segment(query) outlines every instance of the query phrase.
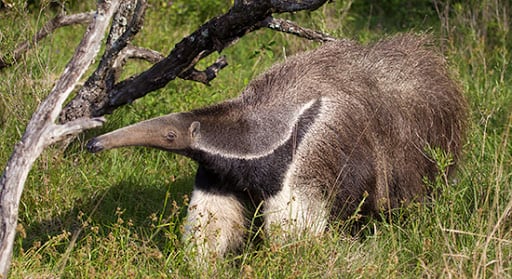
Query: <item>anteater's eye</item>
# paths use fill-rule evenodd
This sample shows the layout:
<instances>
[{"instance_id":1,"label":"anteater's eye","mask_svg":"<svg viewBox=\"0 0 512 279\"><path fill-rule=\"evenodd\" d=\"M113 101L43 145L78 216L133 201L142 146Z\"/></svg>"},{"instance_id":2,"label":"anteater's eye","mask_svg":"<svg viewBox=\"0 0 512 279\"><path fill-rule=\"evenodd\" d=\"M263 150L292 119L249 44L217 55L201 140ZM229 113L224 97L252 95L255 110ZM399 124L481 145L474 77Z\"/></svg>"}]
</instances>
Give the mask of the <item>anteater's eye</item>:
<instances>
[{"instance_id":1,"label":"anteater's eye","mask_svg":"<svg viewBox=\"0 0 512 279\"><path fill-rule=\"evenodd\" d=\"M174 141L177 137L177 134L173 131L171 131L167 134L166 139L170 141Z\"/></svg>"}]
</instances>

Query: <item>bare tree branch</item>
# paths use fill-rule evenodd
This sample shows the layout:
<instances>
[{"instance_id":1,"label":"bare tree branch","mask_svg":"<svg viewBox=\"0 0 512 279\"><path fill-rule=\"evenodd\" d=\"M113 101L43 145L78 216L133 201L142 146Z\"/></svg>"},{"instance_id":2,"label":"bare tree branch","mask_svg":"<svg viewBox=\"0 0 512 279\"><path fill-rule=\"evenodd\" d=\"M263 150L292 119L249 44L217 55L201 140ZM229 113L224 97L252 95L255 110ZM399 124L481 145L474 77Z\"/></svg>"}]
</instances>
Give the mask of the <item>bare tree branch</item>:
<instances>
[{"instance_id":1,"label":"bare tree branch","mask_svg":"<svg viewBox=\"0 0 512 279\"><path fill-rule=\"evenodd\" d=\"M270 29L291 34L310 40L322 42L335 41L336 38L315 30L302 27L291 21L282 19L278 19L271 17L267 17L264 21L260 22L261 27L267 27ZM227 61L225 56L221 56L209 67L202 71L197 70L194 68L188 70L179 75L180 78L187 80L193 80L208 85L210 81L214 79L219 71L228 65ZM160 61L166 57L159 52L153 50L131 45L127 45L121 52L117 59L124 61L128 59L142 59L154 64ZM191 64L196 64L199 59L195 59ZM118 63L114 63L116 66Z\"/></svg>"},{"instance_id":2,"label":"bare tree branch","mask_svg":"<svg viewBox=\"0 0 512 279\"><path fill-rule=\"evenodd\" d=\"M115 15L125 13L124 20L113 22L113 29L129 21L127 12L122 12L135 4L142 7L132 14L131 22L122 26L128 30L113 45L111 50L107 49L95 73L90 77L74 99L66 105L60 118L61 122L71 121L78 118L100 116L111 112L118 107L128 103L166 85L170 81L178 77L184 79L197 81L208 85L216 76L219 70L227 66L226 58L221 58L208 68L202 71L195 69L195 64L215 51L219 52L236 41L247 33L265 27L301 36L311 40L322 41L334 40L334 38L316 31L301 27L292 22L272 18L271 14L275 11L282 12L294 11L298 8L312 10L317 8L328 0L295 1L247 0L236 1L228 13L212 19L190 35L179 42L167 57L155 51L129 45L129 41L137 33L142 23L145 1L130 0L120 7L120 11ZM138 75L120 82L116 82L125 63L128 58L144 59L154 64L151 68Z\"/></svg>"},{"instance_id":3,"label":"bare tree branch","mask_svg":"<svg viewBox=\"0 0 512 279\"><path fill-rule=\"evenodd\" d=\"M58 28L71 25L78 24L89 24L92 20L95 12L89 12L87 13L82 13L70 15L64 15L60 14L48 22L35 34L31 40L24 41L17 46L13 53L12 58L0 57L0 69L10 66L14 63L29 49L31 45L38 42L54 31Z\"/></svg>"},{"instance_id":4,"label":"bare tree branch","mask_svg":"<svg viewBox=\"0 0 512 279\"><path fill-rule=\"evenodd\" d=\"M117 107L127 103L163 86L177 77L200 82L208 85L211 80L215 78L219 70L227 66L226 58L221 58L202 72L194 68L195 64L200 60L215 51L219 52L237 40L245 34L263 27L300 36L310 40L326 42L335 39L320 32L302 27L290 21L271 18L271 13L291 12L301 10L313 10L324 4L327 0L299 0L295 1L281 0L268 0L264 1L244 0L236 1L228 13L214 19L202 26L195 32L180 42L169 56L165 57L157 52L129 45L132 38L141 28L147 0L128 0L122 2L119 9L115 15L106 45L106 50L97 69L89 78L74 99L66 105L60 118L61 123L85 117L99 116L110 112ZM0 58L0 69L8 66L20 58L22 54L30 48L31 42L38 42L59 27L75 24L91 23L94 13L90 12L71 15L58 15L47 23L35 34L33 38L18 45L13 54L12 63L7 57ZM136 77L131 78L116 84L121 71L128 58L144 59L155 64L152 68ZM159 70L168 70L160 77L155 76ZM135 85L142 79L143 83Z\"/></svg>"},{"instance_id":5,"label":"bare tree branch","mask_svg":"<svg viewBox=\"0 0 512 279\"><path fill-rule=\"evenodd\" d=\"M194 67L180 74L179 76L181 79L197 81L209 86L209 82L215 78L220 70L228 65L227 61L225 56L221 56L211 65L202 71L196 70Z\"/></svg>"},{"instance_id":6,"label":"bare tree branch","mask_svg":"<svg viewBox=\"0 0 512 279\"><path fill-rule=\"evenodd\" d=\"M58 125L54 125L47 131L48 135L48 141L47 145L55 144L56 143L62 141L66 139L70 136L74 136L86 130L102 126L106 121L106 119L102 117L98 117L96 118L82 118L78 119L62 124Z\"/></svg>"},{"instance_id":7,"label":"bare tree branch","mask_svg":"<svg viewBox=\"0 0 512 279\"><path fill-rule=\"evenodd\" d=\"M202 71L192 68L185 71L179 75L180 78L186 80L190 80L202 83L209 86L209 82L214 79L217 75L219 71L228 65L227 60L225 56L221 56L211 65ZM154 64L160 61L166 57L164 55L156 51L131 45L129 45L123 49L117 59L119 60L134 59L139 59L147 61ZM197 59L191 64L196 64L199 59ZM119 63L114 63L114 67L120 67L116 65Z\"/></svg>"},{"instance_id":8,"label":"bare tree branch","mask_svg":"<svg viewBox=\"0 0 512 279\"><path fill-rule=\"evenodd\" d=\"M141 74L120 82L113 87L109 94L107 102L91 114L95 116L100 116L111 112L118 107L131 102L136 99L144 96L148 93L164 86L169 82L195 66L194 61L202 59L215 51L219 52L246 34L264 26L262 23L274 12L287 12L306 9L312 10L317 8L328 0L290 1L282 1L240 0L235 2L232 8L224 15L214 18L203 25L197 30L177 44L168 56Z\"/></svg>"},{"instance_id":9,"label":"bare tree branch","mask_svg":"<svg viewBox=\"0 0 512 279\"><path fill-rule=\"evenodd\" d=\"M7 278L8 274L17 222L19 204L25 181L34 162L48 145L54 143L67 134L80 132L87 128L97 127L102 124L102 119L83 119L64 125L54 124L59 115L63 104L81 77L90 65L100 48L100 44L114 12L119 7L119 0L113 0L107 1L99 0L97 11L75 53L49 95L40 105L32 117L20 142L16 144L14 150L0 179L0 277Z\"/></svg>"}]
</instances>

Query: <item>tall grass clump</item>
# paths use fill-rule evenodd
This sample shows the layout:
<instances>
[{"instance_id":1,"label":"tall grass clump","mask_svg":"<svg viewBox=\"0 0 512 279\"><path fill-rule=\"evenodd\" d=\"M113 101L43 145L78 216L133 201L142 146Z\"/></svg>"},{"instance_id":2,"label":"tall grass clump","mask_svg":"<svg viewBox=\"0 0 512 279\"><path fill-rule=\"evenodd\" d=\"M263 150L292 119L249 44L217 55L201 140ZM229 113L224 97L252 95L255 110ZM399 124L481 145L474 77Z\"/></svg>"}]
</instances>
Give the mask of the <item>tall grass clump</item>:
<instances>
[{"instance_id":1,"label":"tall grass clump","mask_svg":"<svg viewBox=\"0 0 512 279\"><path fill-rule=\"evenodd\" d=\"M451 262L465 268L465 274L481 278L509 276L512 272L512 221L512 145L510 135L512 124L512 68L511 62L512 36L511 28L512 8L510 1L470 1L469 5L460 3L453 5L450 18L444 18L448 52L451 61L459 75L471 106L471 126L468 132L468 140L465 162L460 172L458 183L466 193L462 198L465 205L464 217L467 221L459 227L450 227L454 239L472 237L470 245L452 247L454 255L449 258Z\"/></svg>"},{"instance_id":2,"label":"tall grass clump","mask_svg":"<svg viewBox=\"0 0 512 279\"><path fill-rule=\"evenodd\" d=\"M464 153L453 177L440 176L433 181L424 181L434 189L432 198L425 204L413 204L385 213L383 218L361 223L357 211L352 219L335 224L321 237L310 237L279 245L266 241L264 233L256 230L261 242L248 242L242 254L232 255L201 274L188 264L188 257L181 241L182 223L194 179L195 163L183 157L156 150L137 148L118 149L92 156L84 151L84 141L93 135L158 115L201 107L236 95L253 78L271 65L297 52L316 47L317 43L267 30L261 30L247 35L224 52L230 63L208 87L194 82L177 80L137 101L114 112L102 129L88 132L65 150L53 147L45 151L30 173L21 202L18 230L10 278L192 278L199 277L244 278L510 278L512 273L512 147L510 135L512 127L512 64L511 2L507 0L456 1L392 0L386 1L335 1L315 11L283 15L304 25L337 36L367 42L398 32L411 31L432 33L446 57L467 98L470 110ZM36 106L48 93L69 59L85 28L81 26L65 27L37 44L11 67L0 72L0 162L6 162ZM232 1L163 1L150 1L143 30L135 39L134 44L168 53L177 42L211 17L226 11ZM50 1L8 1L17 4L14 8L0 10L0 54L9 56L17 42L28 38L58 11ZM434 158L441 170L449 169L452 156L434 148L426 151ZM95 1L64 1L68 12L85 11L93 7ZM146 62L130 62L123 75L127 76L150 67ZM201 62L205 66L217 57Z\"/></svg>"}]
</instances>

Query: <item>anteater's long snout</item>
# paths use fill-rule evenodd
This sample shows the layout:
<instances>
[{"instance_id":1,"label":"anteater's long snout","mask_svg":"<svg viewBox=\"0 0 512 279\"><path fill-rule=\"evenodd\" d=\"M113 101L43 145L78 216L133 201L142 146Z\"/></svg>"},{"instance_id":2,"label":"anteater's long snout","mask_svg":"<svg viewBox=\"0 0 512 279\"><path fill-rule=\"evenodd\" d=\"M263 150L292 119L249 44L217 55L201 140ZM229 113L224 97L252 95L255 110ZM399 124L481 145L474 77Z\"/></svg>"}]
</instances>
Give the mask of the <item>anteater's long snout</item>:
<instances>
[{"instance_id":1,"label":"anteater's long snout","mask_svg":"<svg viewBox=\"0 0 512 279\"><path fill-rule=\"evenodd\" d=\"M116 148L130 146L161 146L159 134L163 129L160 118L156 118L137 123L94 137L87 142L86 147L89 152L95 153Z\"/></svg>"},{"instance_id":2,"label":"anteater's long snout","mask_svg":"<svg viewBox=\"0 0 512 279\"><path fill-rule=\"evenodd\" d=\"M97 138L92 138L94 139L89 140L86 145L87 150L92 153L96 153L101 151L105 148L104 147L101 143Z\"/></svg>"}]
</instances>

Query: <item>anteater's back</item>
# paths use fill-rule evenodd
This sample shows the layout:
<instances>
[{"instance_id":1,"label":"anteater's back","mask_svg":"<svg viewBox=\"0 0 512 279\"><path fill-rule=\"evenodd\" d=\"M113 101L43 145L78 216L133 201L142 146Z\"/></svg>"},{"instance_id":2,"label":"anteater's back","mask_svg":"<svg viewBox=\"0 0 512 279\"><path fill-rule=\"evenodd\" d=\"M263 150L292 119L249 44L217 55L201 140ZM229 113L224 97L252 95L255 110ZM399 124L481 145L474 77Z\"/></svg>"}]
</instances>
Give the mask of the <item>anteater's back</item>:
<instances>
[{"instance_id":1,"label":"anteater's back","mask_svg":"<svg viewBox=\"0 0 512 279\"><path fill-rule=\"evenodd\" d=\"M313 51L292 57L282 64L275 66L250 84L242 97L246 104L255 103L254 107L262 108L299 106L313 99L321 100L321 112L299 145L286 181L292 187L302 188L313 195L310 189L323 189L322 194L330 197L334 204L334 211L342 215L351 214L365 193L369 194L363 209L372 212L384 208L395 207L404 202L423 198L428 192L423 182L424 176L432 180L437 174L436 164L425 150L432 148L441 148L457 159L462 145L466 115L466 104L457 83L452 80L444 59L432 48L428 38L412 35L401 35L366 47L349 41L329 43Z\"/></svg>"}]
</instances>

